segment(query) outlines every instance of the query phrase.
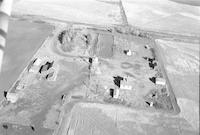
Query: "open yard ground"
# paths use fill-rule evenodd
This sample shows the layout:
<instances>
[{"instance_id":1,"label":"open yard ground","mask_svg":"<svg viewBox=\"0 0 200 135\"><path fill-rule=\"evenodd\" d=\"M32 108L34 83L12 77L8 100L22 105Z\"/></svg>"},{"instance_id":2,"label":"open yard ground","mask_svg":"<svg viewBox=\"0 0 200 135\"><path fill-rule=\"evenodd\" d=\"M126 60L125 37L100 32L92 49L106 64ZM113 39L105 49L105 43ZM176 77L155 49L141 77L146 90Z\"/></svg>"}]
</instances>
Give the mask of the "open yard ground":
<instances>
[{"instance_id":1,"label":"open yard ground","mask_svg":"<svg viewBox=\"0 0 200 135\"><path fill-rule=\"evenodd\" d=\"M55 61L55 66L60 67L57 73L56 81L48 81L44 79L38 74L33 73L29 72L28 67L22 72L21 76L18 80L13 86L10 92L15 93L19 93L22 97L14 104L4 104L7 101L3 101L4 107L0 112L0 122L7 125L9 129L0 128L0 135L4 134L15 135L33 135L37 134L42 135L51 135L56 128L59 124L59 118L61 114L63 101L65 99L65 95L70 95L71 91L75 92L80 89L84 92L83 83L86 79L87 74L87 70L85 62L77 61L72 58L66 58L60 57L60 59L51 55L53 54L46 49L46 45L48 45L50 40L47 39L39 50L35 55L34 58L38 57L42 58L43 56L49 57ZM24 85L24 88L16 88L20 85Z\"/></svg>"},{"instance_id":2,"label":"open yard ground","mask_svg":"<svg viewBox=\"0 0 200 135\"><path fill-rule=\"evenodd\" d=\"M0 99L2 99L3 93L4 90L8 90L16 80L19 76L20 74L29 62L32 57L36 52L41 45L43 43L47 36L51 34L53 30L53 27L47 24L43 24L35 23L27 21L23 21L13 20L11 19L9 24L9 28L7 40L7 44L5 49L5 53L3 63L2 71L0 77Z\"/></svg>"},{"instance_id":3,"label":"open yard ground","mask_svg":"<svg viewBox=\"0 0 200 135\"><path fill-rule=\"evenodd\" d=\"M48 37L40 48L27 64L28 65L14 84L8 94L12 93L16 95L17 100L12 102L5 99L2 103L0 113L0 122L1 124L0 133L12 135L33 135L37 134L42 135L79 135L83 134L106 135L119 135L123 134L132 135L136 134L169 135L185 134L198 135L196 124L196 112L184 111L185 104L180 106L182 110L180 114L175 116L177 104L175 99L172 100L173 90L169 91L168 84L158 85L150 78L153 76L164 79L160 65L154 51L154 41L144 38L122 34L117 32L113 33L107 30L89 29L80 29L73 30L73 25L71 29L56 29L51 36ZM120 91L117 99L114 95L111 89ZM185 102L179 98L178 102L189 104L195 102ZM120 83L124 85L122 88L118 81L120 77L124 78ZM131 51L131 55L128 55L127 50ZM143 107L137 107L142 105L143 103Z\"/></svg>"}]
</instances>

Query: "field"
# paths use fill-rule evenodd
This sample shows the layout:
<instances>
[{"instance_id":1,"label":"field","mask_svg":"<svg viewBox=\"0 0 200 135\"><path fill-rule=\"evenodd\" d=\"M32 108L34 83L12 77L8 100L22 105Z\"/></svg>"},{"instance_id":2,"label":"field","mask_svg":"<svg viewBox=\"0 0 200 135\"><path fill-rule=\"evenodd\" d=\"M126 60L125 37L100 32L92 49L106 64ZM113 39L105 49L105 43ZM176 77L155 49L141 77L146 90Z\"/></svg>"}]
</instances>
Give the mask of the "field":
<instances>
[{"instance_id":1,"label":"field","mask_svg":"<svg viewBox=\"0 0 200 135\"><path fill-rule=\"evenodd\" d=\"M156 0L122 0L122 9L118 0L87 0L83 2L80 0L66 1L62 0L57 1L51 0L42 0L44 1L36 0L19 0L14 4L14 8L13 14L20 15L37 15L69 22L73 22L93 24L104 26L119 25L124 24L124 22L128 22L129 25L136 26L143 29L154 31L169 33L187 34L200 35L200 14L199 12L200 8L197 6L191 6L193 5L197 5L199 4L198 0L192 0L188 1L182 0L162 0L160 3ZM187 4L181 4L185 2Z\"/></svg>"},{"instance_id":2,"label":"field","mask_svg":"<svg viewBox=\"0 0 200 135\"><path fill-rule=\"evenodd\" d=\"M72 109L71 113L68 113L64 118L63 123L63 127L59 131L59 135L63 135L67 133L71 135L80 135L84 134L91 135L95 134L96 135L122 135L120 134L133 135L144 134L159 135L161 134L166 135L170 134L175 135L179 134L181 132L187 134L196 135L191 131L189 130L187 122L182 119L177 117L173 118L169 116L166 117L153 114L146 111L140 110L131 109L118 106L109 105L94 103L80 103L75 105ZM162 125L165 124L165 126Z\"/></svg>"},{"instance_id":3,"label":"field","mask_svg":"<svg viewBox=\"0 0 200 135\"><path fill-rule=\"evenodd\" d=\"M57 1L53 0L42 0L44 1L36 0L21 0L15 4L13 10L14 14L20 14L37 15L61 20L71 22L86 23L90 24L103 25L108 25L121 24L122 20L120 14L120 9L118 5L119 4L113 4L108 2L92 0L87 0L83 2L82 0L72 0L74 1L68 0L61 0ZM28 5L31 8L27 8Z\"/></svg>"},{"instance_id":4,"label":"field","mask_svg":"<svg viewBox=\"0 0 200 135\"><path fill-rule=\"evenodd\" d=\"M172 1L183 4L186 4L194 6L200 6L200 2L197 0L170 0Z\"/></svg>"},{"instance_id":5,"label":"field","mask_svg":"<svg viewBox=\"0 0 200 135\"><path fill-rule=\"evenodd\" d=\"M192 34L199 35L200 26L199 25L200 20L199 7L194 6L190 6L183 4L172 2L173 1L164 0L161 2L156 1L158 0L139 0L141 1L135 0L124 0L123 3L126 14L129 24L140 27L141 28L153 31L165 32L168 33L168 32L182 34Z\"/></svg>"},{"instance_id":6,"label":"field","mask_svg":"<svg viewBox=\"0 0 200 135\"><path fill-rule=\"evenodd\" d=\"M189 43L179 42L164 40L157 40L157 43L160 48L160 52L164 54L163 57L164 64L170 81L172 85L173 89L175 89L175 94L177 98L177 101L181 109L182 110L180 115L184 117L186 119L192 124L195 129L198 129L199 125L199 106L198 108L199 100L199 44Z\"/></svg>"}]
</instances>

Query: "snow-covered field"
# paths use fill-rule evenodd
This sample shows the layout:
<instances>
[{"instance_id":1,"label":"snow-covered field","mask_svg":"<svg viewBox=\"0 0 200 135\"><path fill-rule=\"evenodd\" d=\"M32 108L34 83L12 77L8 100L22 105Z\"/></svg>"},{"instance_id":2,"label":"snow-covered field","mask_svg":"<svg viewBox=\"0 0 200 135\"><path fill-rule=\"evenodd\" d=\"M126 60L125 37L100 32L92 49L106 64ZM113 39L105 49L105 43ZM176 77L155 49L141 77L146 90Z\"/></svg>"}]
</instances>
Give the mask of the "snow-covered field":
<instances>
[{"instance_id":1,"label":"snow-covered field","mask_svg":"<svg viewBox=\"0 0 200 135\"><path fill-rule=\"evenodd\" d=\"M200 6L192 6L191 1L189 1L190 4L178 2L167 0L122 0L123 7L129 24L140 27L146 29L167 32L181 33L182 34L189 33L196 34L200 35ZM119 0L16 0L13 9L13 14L19 14L38 15L61 20L72 22L76 22L92 24L105 25L122 24L122 17L120 14ZM199 4L198 0L192 0Z\"/></svg>"},{"instance_id":2,"label":"snow-covered field","mask_svg":"<svg viewBox=\"0 0 200 135\"><path fill-rule=\"evenodd\" d=\"M200 6L192 6L191 1L188 2L191 4L184 4L180 2L176 2L169 0L122 0L122 4L129 24L140 27L145 29L166 32L171 32L185 34L196 34L200 35ZM71 22L76 22L92 24L105 25L122 24L122 17L120 14L119 0L17 0L13 7L13 14L24 14L45 16L51 18L58 19ZM199 4L198 0L192 0Z\"/></svg>"},{"instance_id":3,"label":"snow-covered field","mask_svg":"<svg viewBox=\"0 0 200 135\"><path fill-rule=\"evenodd\" d=\"M123 0L123 4L127 17L129 23L136 26L151 30L153 30L165 32L172 32L184 34L187 33L199 34L200 36L200 7L188 5L177 3L167 0Z\"/></svg>"},{"instance_id":4,"label":"snow-covered field","mask_svg":"<svg viewBox=\"0 0 200 135\"><path fill-rule=\"evenodd\" d=\"M20 0L15 3L13 7L13 14L23 14L36 15L43 16L56 19L72 22L76 22L92 24L103 25L121 24L122 22L120 14L120 9L118 5L119 4L113 4L105 2L94 0Z\"/></svg>"},{"instance_id":5,"label":"snow-covered field","mask_svg":"<svg viewBox=\"0 0 200 135\"><path fill-rule=\"evenodd\" d=\"M163 55L163 59L166 70L174 92L177 98L178 105L180 106L181 111L180 116L186 119L195 129L199 129L199 50L199 43L194 44L190 43L178 42L166 40L156 40L157 44L160 48L160 50Z\"/></svg>"},{"instance_id":6,"label":"snow-covered field","mask_svg":"<svg viewBox=\"0 0 200 135\"><path fill-rule=\"evenodd\" d=\"M194 73L198 74L199 72L199 44L186 43L180 42L169 41L163 40L157 40L157 41L164 50L165 54L167 55L166 59L167 65L168 63L167 68L166 66L168 72L181 75L189 74Z\"/></svg>"}]
</instances>

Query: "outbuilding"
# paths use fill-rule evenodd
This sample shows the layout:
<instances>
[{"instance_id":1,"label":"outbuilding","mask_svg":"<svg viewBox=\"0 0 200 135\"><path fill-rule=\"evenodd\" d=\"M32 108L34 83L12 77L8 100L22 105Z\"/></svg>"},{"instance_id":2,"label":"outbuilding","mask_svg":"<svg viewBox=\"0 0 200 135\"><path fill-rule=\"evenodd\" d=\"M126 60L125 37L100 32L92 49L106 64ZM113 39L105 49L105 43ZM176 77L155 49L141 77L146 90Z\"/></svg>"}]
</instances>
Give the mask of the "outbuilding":
<instances>
[{"instance_id":1,"label":"outbuilding","mask_svg":"<svg viewBox=\"0 0 200 135\"><path fill-rule=\"evenodd\" d=\"M121 80L120 87L120 89L127 90L132 90L132 85L129 84L128 79L129 78L123 78L125 79Z\"/></svg>"},{"instance_id":2,"label":"outbuilding","mask_svg":"<svg viewBox=\"0 0 200 135\"><path fill-rule=\"evenodd\" d=\"M132 54L132 52L129 48L128 50L124 50L124 54L128 55L126 56L131 56Z\"/></svg>"},{"instance_id":3,"label":"outbuilding","mask_svg":"<svg viewBox=\"0 0 200 135\"><path fill-rule=\"evenodd\" d=\"M149 50L150 49L152 48L148 45L145 45L144 48Z\"/></svg>"},{"instance_id":4,"label":"outbuilding","mask_svg":"<svg viewBox=\"0 0 200 135\"><path fill-rule=\"evenodd\" d=\"M16 93L7 93L6 96L7 101L10 101L12 103L16 103L19 97L20 96Z\"/></svg>"},{"instance_id":5,"label":"outbuilding","mask_svg":"<svg viewBox=\"0 0 200 135\"><path fill-rule=\"evenodd\" d=\"M166 80L163 78L156 78L156 85L160 85L165 86L166 84Z\"/></svg>"},{"instance_id":6,"label":"outbuilding","mask_svg":"<svg viewBox=\"0 0 200 135\"><path fill-rule=\"evenodd\" d=\"M115 99L119 98L119 89L116 89L110 88L110 96L113 98L117 98Z\"/></svg>"}]
</instances>

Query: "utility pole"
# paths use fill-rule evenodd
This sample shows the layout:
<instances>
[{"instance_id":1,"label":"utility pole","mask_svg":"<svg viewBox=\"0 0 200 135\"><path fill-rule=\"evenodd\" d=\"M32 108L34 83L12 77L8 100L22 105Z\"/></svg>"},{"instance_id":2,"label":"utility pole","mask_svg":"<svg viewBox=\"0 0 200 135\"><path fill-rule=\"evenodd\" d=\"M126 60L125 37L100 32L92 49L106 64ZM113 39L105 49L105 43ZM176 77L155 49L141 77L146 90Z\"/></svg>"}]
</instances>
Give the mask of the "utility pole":
<instances>
[{"instance_id":1,"label":"utility pole","mask_svg":"<svg viewBox=\"0 0 200 135\"><path fill-rule=\"evenodd\" d=\"M11 12L13 0L0 0L0 73L2 69L1 70L2 66L3 60L4 51L6 43L6 40L8 28L9 18L11 14Z\"/></svg>"}]
</instances>

